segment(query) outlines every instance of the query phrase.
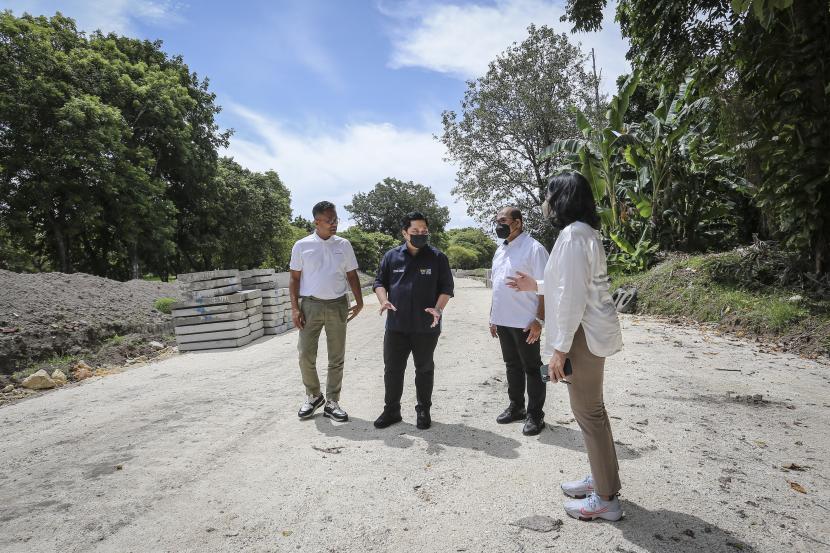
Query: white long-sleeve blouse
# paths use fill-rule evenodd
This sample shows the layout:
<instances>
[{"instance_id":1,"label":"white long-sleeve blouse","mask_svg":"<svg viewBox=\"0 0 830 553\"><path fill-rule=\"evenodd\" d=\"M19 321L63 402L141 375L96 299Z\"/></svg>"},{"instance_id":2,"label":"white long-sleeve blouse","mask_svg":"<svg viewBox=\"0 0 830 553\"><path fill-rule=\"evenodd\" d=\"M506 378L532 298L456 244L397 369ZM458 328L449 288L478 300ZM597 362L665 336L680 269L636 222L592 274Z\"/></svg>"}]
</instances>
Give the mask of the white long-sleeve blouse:
<instances>
[{"instance_id":1,"label":"white long-sleeve blouse","mask_svg":"<svg viewBox=\"0 0 830 553\"><path fill-rule=\"evenodd\" d=\"M538 293L545 295L546 335L544 352L545 356L552 356L555 349L564 353L570 352L574 336L580 324L584 327L588 349L596 356L607 357L622 350L622 335L615 305L609 292L606 257L598 232L589 225L581 222L576 222L567 226L559 235L546 265L543 281L538 281Z\"/></svg>"}]
</instances>

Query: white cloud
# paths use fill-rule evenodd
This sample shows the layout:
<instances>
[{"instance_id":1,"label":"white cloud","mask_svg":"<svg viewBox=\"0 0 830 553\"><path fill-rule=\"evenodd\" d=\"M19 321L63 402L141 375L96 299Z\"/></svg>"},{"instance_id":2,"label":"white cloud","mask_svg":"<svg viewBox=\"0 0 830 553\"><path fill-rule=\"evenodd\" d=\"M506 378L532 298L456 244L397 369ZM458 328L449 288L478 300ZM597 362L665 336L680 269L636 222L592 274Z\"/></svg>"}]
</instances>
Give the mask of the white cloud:
<instances>
[{"instance_id":1,"label":"white cloud","mask_svg":"<svg viewBox=\"0 0 830 553\"><path fill-rule=\"evenodd\" d=\"M276 170L291 192L293 213L309 218L312 205L326 198L336 204L342 217L348 216L343 206L349 203L355 193L368 191L384 178L391 177L423 184L431 188L440 203L451 209L451 227L476 225L466 214L466 205L456 202L450 191L454 183L455 166L443 161L444 149L429 131L399 128L389 123L357 123L334 129L315 127L295 131L273 119L232 102L226 102L227 111L240 123L225 154L231 156L244 167L257 171Z\"/></svg>"},{"instance_id":2,"label":"white cloud","mask_svg":"<svg viewBox=\"0 0 830 553\"><path fill-rule=\"evenodd\" d=\"M180 11L181 5L170 0L67 0L60 2L49 0L7 0L5 8L10 9L18 16L25 12L34 15L50 16L59 11L68 17L75 19L80 29L90 32L96 30L106 32L114 32L127 35L134 34L134 24L139 21L156 25L174 24L181 21Z\"/></svg>"},{"instance_id":3,"label":"white cloud","mask_svg":"<svg viewBox=\"0 0 830 553\"><path fill-rule=\"evenodd\" d=\"M381 11L395 22L395 29L392 34L393 48L390 64L393 68L420 67L466 79L478 78L486 72L488 63L514 42L521 42L527 35L526 29L530 24L547 25L560 32L569 32L571 25L559 21L564 9L560 4L545 0L498 0L493 4L484 5L476 4L428 4L424 8L412 3L391 8L381 5ZM586 54L593 47L596 51L598 69L603 74L602 89L610 94L616 90L615 80L618 75L629 72L630 67L624 56L628 46L621 36L618 25L614 21L615 2L611 2L604 12L603 30L596 33L580 33L572 36L582 44Z\"/></svg>"}]
</instances>

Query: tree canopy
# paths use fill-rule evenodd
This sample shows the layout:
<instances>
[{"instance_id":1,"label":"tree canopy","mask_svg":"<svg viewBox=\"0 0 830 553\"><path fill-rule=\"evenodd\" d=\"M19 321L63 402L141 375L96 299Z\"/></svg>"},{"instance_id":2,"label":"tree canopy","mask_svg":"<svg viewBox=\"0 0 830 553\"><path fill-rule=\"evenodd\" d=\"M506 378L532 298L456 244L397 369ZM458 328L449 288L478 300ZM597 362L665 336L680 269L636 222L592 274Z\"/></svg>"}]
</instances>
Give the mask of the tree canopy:
<instances>
[{"instance_id":1,"label":"tree canopy","mask_svg":"<svg viewBox=\"0 0 830 553\"><path fill-rule=\"evenodd\" d=\"M513 45L491 62L485 75L468 83L461 105L461 112L447 111L443 112L443 133L440 137L447 149L449 157L459 165L454 193L466 201L469 214L488 225L502 206L514 204L525 213L528 229L540 238L548 231L537 213L543 200L548 179L557 168L557 159L540 159L542 151L554 140L579 137L579 129L570 109L575 106L592 116L596 114L595 79L585 71L585 57L577 45L572 44L566 34L557 34L550 27L530 25L526 40Z\"/></svg>"},{"instance_id":2,"label":"tree canopy","mask_svg":"<svg viewBox=\"0 0 830 553\"><path fill-rule=\"evenodd\" d=\"M113 278L136 278L150 271L161 275L227 266L252 266L274 252L274 241L291 217L287 191L275 173L251 174L229 160L218 161L218 149L228 144L229 131L220 131L214 118L220 110L206 80L191 72L181 57L163 53L160 43L95 32L88 36L77 30L74 21L60 14L50 17L14 16L7 10L0 15L0 250L14 253L0 262L9 269L56 269L64 272L83 271Z\"/></svg>"},{"instance_id":3,"label":"tree canopy","mask_svg":"<svg viewBox=\"0 0 830 553\"><path fill-rule=\"evenodd\" d=\"M395 178L388 177L376 184L370 192L354 194L351 203L345 206L355 223L363 230L369 232L381 232L399 241L401 235L400 222L408 212L419 211L428 218L431 234L442 233L450 220L449 209L439 205L435 195L429 187L412 181L405 182Z\"/></svg>"}]
</instances>

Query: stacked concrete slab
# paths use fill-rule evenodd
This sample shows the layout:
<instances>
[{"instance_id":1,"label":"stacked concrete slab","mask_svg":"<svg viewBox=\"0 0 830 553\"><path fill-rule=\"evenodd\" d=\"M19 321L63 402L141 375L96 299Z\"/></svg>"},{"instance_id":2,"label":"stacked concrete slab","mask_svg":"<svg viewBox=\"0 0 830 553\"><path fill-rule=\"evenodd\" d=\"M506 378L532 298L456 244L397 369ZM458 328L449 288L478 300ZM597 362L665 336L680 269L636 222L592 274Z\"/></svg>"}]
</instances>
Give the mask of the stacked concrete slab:
<instances>
[{"instance_id":1,"label":"stacked concrete slab","mask_svg":"<svg viewBox=\"0 0 830 553\"><path fill-rule=\"evenodd\" d=\"M264 333L274 335L283 333L293 328L293 322L291 316L288 288L278 288L278 278L273 269L257 269L240 272L240 277L244 288L258 288L262 294L262 312Z\"/></svg>"},{"instance_id":2,"label":"stacked concrete slab","mask_svg":"<svg viewBox=\"0 0 830 553\"><path fill-rule=\"evenodd\" d=\"M222 270L178 275L178 282L187 299L171 306L179 351L186 351L237 347L247 344L263 335L262 302L262 292L257 289L245 290L238 270Z\"/></svg>"}]
</instances>

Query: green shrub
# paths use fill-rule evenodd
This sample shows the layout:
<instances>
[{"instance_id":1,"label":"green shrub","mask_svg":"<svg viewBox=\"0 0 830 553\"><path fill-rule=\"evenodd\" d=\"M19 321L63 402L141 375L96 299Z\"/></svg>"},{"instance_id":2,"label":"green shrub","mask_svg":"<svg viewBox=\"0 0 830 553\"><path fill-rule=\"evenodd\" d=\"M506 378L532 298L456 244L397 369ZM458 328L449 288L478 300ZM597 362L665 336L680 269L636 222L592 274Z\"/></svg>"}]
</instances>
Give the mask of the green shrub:
<instances>
[{"instance_id":1,"label":"green shrub","mask_svg":"<svg viewBox=\"0 0 830 553\"><path fill-rule=\"evenodd\" d=\"M476 269L479 261L476 251L459 245L450 245L446 252L449 262L451 268L456 269Z\"/></svg>"},{"instance_id":2,"label":"green shrub","mask_svg":"<svg viewBox=\"0 0 830 553\"><path fill-rule=\"evenodd\" d=\"M171 314L171 305L178 301L174 298L166 297L162 297L155 300L154 304L154 308L158 311L167 314Z\"/></svg>"},{"instance_id":3,"label":"green shrub","mask_svg":"<svg viewBox=\"0 0 830 553\"><path fill-rule=\"evenodd\" d=\"M468 228L452 229L446 232L448 244L448 249L452 246L459 246L475 253L477 259L475 266L469 268L490 268L493 256L497 248L497 244L482 230L478 228L466 227Z\"/></svg>"}]
</instances>

